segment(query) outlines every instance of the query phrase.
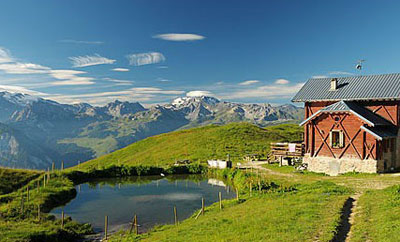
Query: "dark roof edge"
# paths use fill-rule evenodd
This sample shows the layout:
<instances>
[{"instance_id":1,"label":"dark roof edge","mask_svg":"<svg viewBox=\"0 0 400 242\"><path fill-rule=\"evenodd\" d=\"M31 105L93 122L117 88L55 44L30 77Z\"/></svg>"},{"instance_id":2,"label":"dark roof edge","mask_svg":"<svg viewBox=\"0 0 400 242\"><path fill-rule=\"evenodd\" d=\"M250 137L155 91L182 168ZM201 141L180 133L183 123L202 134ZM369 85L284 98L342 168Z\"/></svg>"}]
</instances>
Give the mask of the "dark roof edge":
<instances>
[{"instance_id":1,"label":"dark roof edge","mask_svg":"<svg viewBox=\"0 0 400 242\"><path fill-rule=\"evenodd\" d=\"M291 102L314 102L331 101L335 102L342 101L374 101L372 100L381 101L391 101L400 100L400 96L399 98L395 98L391 97L392 98L354 98L336 99L310 99L306 100L300 99L292 99Z\"/></svg>"}]
</instances>

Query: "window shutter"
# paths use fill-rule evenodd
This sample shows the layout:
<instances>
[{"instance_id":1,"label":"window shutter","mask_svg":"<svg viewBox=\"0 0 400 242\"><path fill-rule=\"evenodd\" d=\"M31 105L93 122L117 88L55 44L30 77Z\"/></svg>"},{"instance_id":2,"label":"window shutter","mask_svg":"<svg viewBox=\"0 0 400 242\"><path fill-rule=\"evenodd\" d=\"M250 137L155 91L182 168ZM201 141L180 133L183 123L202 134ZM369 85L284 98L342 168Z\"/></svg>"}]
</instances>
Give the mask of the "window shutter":
<instances>
[{"instance_id":1,"label":"window shutter","mask_svg":"<svg viewBox=\"0 0 400 242\"><path fill-rule=\"evenodd\" d=\"M340 147L344 147L344 138L342 130L340 133L339 131L339 137Z\"/></svg>"},{"instance_id":2,"label":"window shutter","mask_svg":"<svg viewBox=\"0 0 400 242\"><path fill-rule=\"evenodd\" d=\"M331 130L330 133L330 146L333 147L333 136L332 138L333 135Z\"/></svg>"}]
</instances>

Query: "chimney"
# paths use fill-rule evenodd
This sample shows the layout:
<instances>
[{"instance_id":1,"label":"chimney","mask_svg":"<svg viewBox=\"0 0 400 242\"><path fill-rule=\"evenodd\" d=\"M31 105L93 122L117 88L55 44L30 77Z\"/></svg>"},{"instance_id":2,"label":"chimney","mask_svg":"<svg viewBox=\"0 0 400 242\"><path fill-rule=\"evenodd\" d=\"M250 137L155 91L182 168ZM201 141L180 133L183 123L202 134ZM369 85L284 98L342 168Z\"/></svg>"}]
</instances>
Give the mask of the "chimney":
<instances>
[{"instance_id":1,"label":"chimney","mask_svg":"<svg viewBox=\"0 0 400 242\"><path fill-rule=\"evenodd\" d=\"M331 81L331 86L330 91L336 91L337 89L337 78L332 78Z\"/></svg>"}]
</instances>

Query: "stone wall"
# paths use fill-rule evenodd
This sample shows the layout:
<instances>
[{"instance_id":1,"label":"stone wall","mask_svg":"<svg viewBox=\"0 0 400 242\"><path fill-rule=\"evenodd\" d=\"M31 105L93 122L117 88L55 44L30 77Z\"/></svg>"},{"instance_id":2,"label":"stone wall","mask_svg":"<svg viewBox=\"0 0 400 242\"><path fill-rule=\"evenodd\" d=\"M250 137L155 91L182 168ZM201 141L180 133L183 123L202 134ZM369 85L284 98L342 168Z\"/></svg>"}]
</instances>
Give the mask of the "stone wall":
<instances>
[{"instance_id":1,"label":"stone wall","mask_svg":"<svg viewBox=\"0 0 400 242\"><path fill-rule=\"evenodd\" d=\"M331 157L324 157L320 156L316 157L311 157L307 154L303 159L303 163L307 163L309 172L310 171L321 173L325 173L329 175L336 176L336 175L350 172L354 172L373 173L382 172L383 165L383 161L378 161L373 159L361 160L359 158L351 157L343 157L339 159Z\"/></svg>"}]
</instances>

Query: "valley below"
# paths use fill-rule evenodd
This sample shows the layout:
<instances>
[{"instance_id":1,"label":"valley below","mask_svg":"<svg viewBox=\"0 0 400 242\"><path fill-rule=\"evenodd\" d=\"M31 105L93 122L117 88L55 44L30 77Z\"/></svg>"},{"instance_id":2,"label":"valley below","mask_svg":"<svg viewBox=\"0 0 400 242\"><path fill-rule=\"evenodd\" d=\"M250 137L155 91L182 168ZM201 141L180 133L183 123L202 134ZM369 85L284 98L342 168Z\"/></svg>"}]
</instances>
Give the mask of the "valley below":
<instances>
[{"instance_id":1,"label":"valley below","mask_svg":"<svg viewBox=\"0 0 400 242\"><path fill-rule=\"evenodd\" d=\"M292 105L271 106L270 104L245 104L224 102L212 97L203 96L178 98L169 104L159 105L146 108L139 103L135 103L115 101L100 107L83 103L71 105L59 103L25 94L4 92L0 92L0 152L0 166L16 168L48 169L54 161L59 167L62 161L65 167L73 166L77 164L106 154L148 137L172 131L204 126L213 124L220 125L236 122L247 122L263 127L281 123L297 122L303 118L303 109Z\"/></svg>"}]
</instances>

